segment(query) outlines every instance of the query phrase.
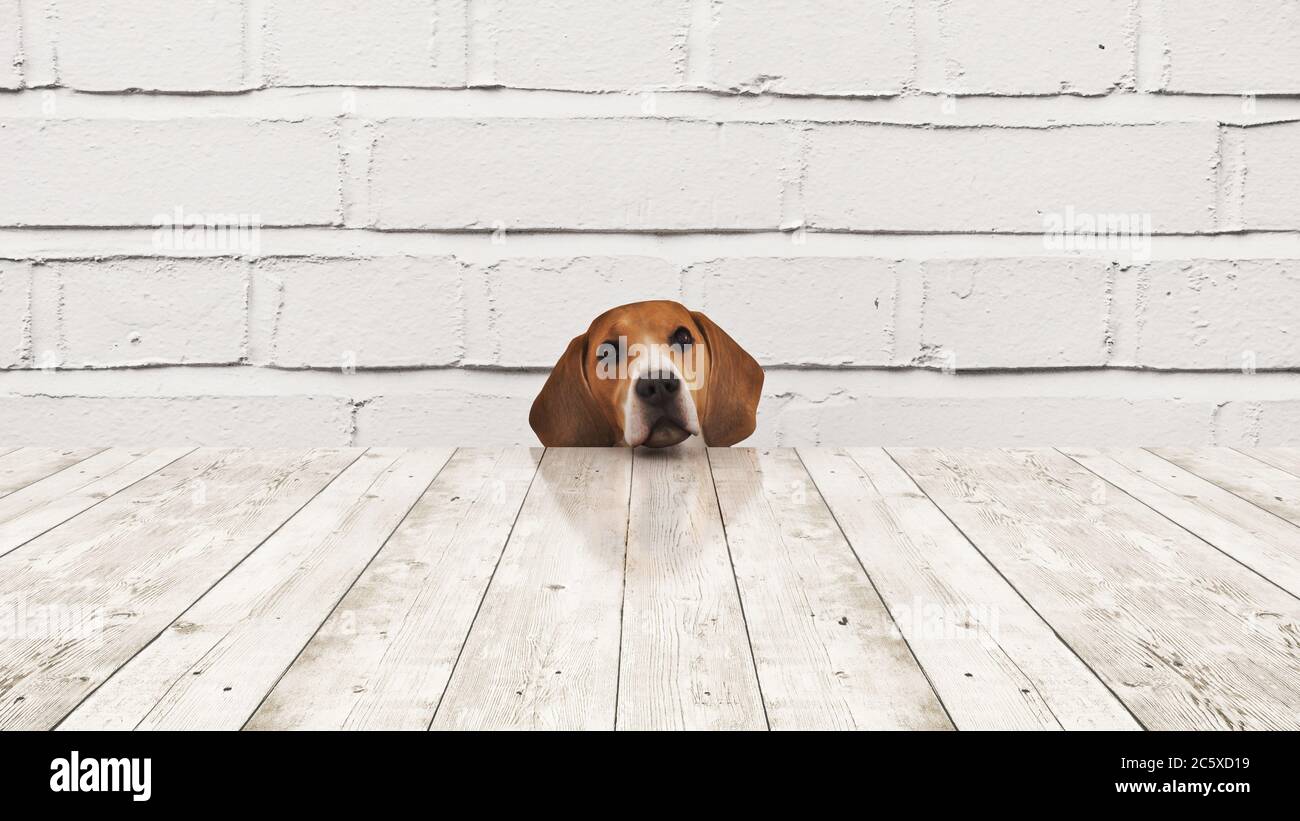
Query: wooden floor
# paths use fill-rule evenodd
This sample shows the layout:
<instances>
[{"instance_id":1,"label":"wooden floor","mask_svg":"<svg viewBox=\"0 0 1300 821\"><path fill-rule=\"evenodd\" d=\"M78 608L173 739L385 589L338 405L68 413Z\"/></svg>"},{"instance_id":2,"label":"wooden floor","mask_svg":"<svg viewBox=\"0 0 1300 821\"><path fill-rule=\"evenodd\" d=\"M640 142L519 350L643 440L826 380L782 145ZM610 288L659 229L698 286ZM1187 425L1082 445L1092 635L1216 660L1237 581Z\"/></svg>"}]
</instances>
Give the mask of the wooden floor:
<instances>
[{"instance_id":1,"label":"wooden floor","mask_svg":"<svg viewBox=\"0 0 1300 821\"><path fill-rule=\"evenodd\" d=\"M1161 449L1147 450L697 449L671 453L620 449L481 450L329 449L311 451L0 448L0 728L431 728L821 728L1254 729L1300 728L1300 450Z\"/></svg>"}]
</instances>

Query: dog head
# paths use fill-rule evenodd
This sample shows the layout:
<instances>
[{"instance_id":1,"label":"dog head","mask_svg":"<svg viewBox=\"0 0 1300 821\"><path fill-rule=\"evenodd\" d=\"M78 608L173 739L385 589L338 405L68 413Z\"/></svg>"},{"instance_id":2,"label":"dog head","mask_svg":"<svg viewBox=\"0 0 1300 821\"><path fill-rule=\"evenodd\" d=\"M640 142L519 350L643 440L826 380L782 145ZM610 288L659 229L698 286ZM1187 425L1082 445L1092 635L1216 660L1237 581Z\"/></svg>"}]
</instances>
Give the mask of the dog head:
<instances>
[{"instance_id":1,"label":"dog head","mask_svg":"<svg viewBox=\"0 0 1300 821\"><path fill-rule=\"evenodd\" d=\"M672 301L647 301L620 306L598 316L586 332L570 341L531 408L530 425L545 446L627 446L668 447L697 434L710 446L730 446L752 434L764 375L758 363L708 317Z\"/></svg>"}]
</instances>

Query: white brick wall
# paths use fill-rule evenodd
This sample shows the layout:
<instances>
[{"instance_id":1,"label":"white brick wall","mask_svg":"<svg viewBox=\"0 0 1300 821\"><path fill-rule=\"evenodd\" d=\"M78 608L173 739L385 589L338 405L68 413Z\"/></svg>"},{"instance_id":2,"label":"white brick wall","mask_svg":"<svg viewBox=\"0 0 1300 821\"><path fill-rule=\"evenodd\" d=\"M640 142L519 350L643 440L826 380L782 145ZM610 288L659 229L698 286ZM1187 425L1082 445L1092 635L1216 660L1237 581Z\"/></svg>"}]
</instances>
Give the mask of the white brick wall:
<instances>
[{"instance_id":1,"label":"white brick wall","mask_svg":"<svg viewBox=\"0 0 1300 821\"><path fill-rule=\"evenodd\" d=\"M721 0L715 5L707 52L712 73L709 85L734 91L840 95L897 94L904 88L912 71L912 51L909 33L912 12L906 0L888 0L866 3L855 0Z\"/></svg>"},{"instance_id":2,"label":"white brick wall","mask_svg":"<svg viewBox=\"0 0 1300 821\"><path fill-rule=\"evenodd\" d=\"M267 82L278 85L431 86L464 86L466 78L465 0L388 0L381 5L344 0L266 0L262 40Z\"/></svg>"},{"instance_id":3,"label":"white brick wall","mask_svg":"<svg viewBox=\"0 0 1300 821\"><path fill-rule=\"evenodd\" d=\"M1150 213L1155 231L1162 233L1195 233L1213 229L1218 132L1213 123L1146 126L1090 126L1015 128L938 128L843 124L818 127L812 131L803 204L810 226L845 230L1042 232L1044 211L1062 211L1069 206L1090 213Z\"/></svg>"},{"instance_id":4,"label":"white brick wall","mask_svg":"<svg viewBox=\"0 0 1300 821\"><path fill-rule=\"evenodd\" d=\"M151 226L159 215L171 215L178 206L193 213L256 215L262 225L326 225L339 220L339 163L336 127L328 120L293 122L228 119L94 120L25 118L0 121L0 156L7 158L0 166L0 226Z\"/></svg>"},{"instance_id":5,"label":"white brick wall","mask_svg":"<svg viewBox=\"0 0 1300 821\"><path fill-rule=\"evenodd\" d=\"M999 0L538 0L214 1L0 0L0 441L22 444L534 444L526 411L562 346L604 308L633 300L671 297L712 315L764 364L768 374L755 444L1300 444L1300 8L1294 0L1215 4L1185 0ZM240 234L160 230L160 221L253 220ZM1123 218L1137 230L1107 246L1073 231ZM1043 230L1064 219L1072 232L1054 241Z\"/></svg>"},{"instance_id":6,"label":"white brick wall","mask_svg":"<svg viewBox=\"0 0 1300 821\"><path fill-rule=\"evenodd\" d=\"M1154 264L1140 274L1145 297L1138 323L1138 361L1147 367L1221 369L1253 368L1271 370L1300 368L1300 311L1279 310L1277 306L1300 306L1300 261L1245 260L1241 261L1197 261Z\"/></svg>"},{"instance_id":7,"label":"white brick wall","mask_svg":"<svg viewBox=\"0 0 1300 821\"><path fill-rule=\"evenodd\" d=\"M978 0L920 0L920 14L932 15L938 32L931 61L943 82L928 90L967 94L1053 94L1057 93L1102 94L1121 85L1132 72L1132 51L1127 47L1131 29L1131 3L1126 0L1063 0L1049 4L1032 0L998 0L995 4Z\"/></svg>"},{"instance_id":8,"label":"white brick wall","mask_svg":"<svg viewBox=\"0 0 1300 821\"><path fill-rule=\"evenodd\" d=\"M1206 3L1199 0L1158 0L1155 14L1161 25L1156 30L1163 44L1165 72L1161 89L1183 93L1259 93L1294 94L1300 91L1300 50L1296 46L1296 33L1300 28L1300 5L1288 1L1250 0L1228 4Z\"/></svg>"},{"instance_id":9,"label":"white brick wall","mask_svg":"<svg viewBox=\"0 0 1300 821\"><path fill-rule=\"evenodd\" d=\"M926 264L923 271L924 303L921 309L920 348L917 354L958 369L1104 366L1106 362L1108 318L1112 307L1108 292L1108 271L1104 261L1021 259L939 261Z\"/></svg>"},{"instance_id":10,"label":"white brick wall","mask_svg":"<svg viewBox=\"0 0 1300 821\"><path fill-rule=\"evenodd\" d=\"M240 361L245 331L246 264L230 259L200 260L146 258L121 260L51 262L35 269L37 276L50 279L58 290L58 327L52 329L60 366L72 368L111 367L163 364L234 364Z\"/></svg>"},{"instance_id":11,"label":"white brick wall","mask_svg":"<svg viewBox=\"0 0 1300 821\"><path fill-rule=\"evenodd\" d=\"M375 259L298 259L268 260L256 266L254 288L261 292L260 309L250 321L265 341L263 364L297 368L379 368L444 366L461 360L464 319L461 314L461 267L451 258L388 257Z\"/></svg>"},{"instance_id":12,"label":"white brick wall","mask_svg":"<svg viewBox=\"0 0 1300 821\"><path fill-rule=\"evenodd\" d=\"M488 10L479 33L486 47L478 60L491 69L490 82L516 88L557 88L622 91L632 89L672 87L681 83L686 55L690 0L624 0L614 3L591 0L532 0L526 4L506 0L481 0Z\"/></svg>"},{"instance_id":13,"label":"white brick wall","mask_svg":"<svg viewBox=\"0 0 1300 821\"><path fill-rule=\"evenodd\" d=\"M711 261L692 266L685 273L683 302L706 313L736 338L744 341L747 350L765 365L838 367L842 366L888 366L894 358L893 321L896 276L887 259L801 259L741 258Z\"/></svg>"},{"instance_id":14,"label":"white brick wall","mask_svg":"<svg viewBox=\"0 0 1300 821\"><path fill-rule=\"evenodd\" d=\"M21 367L24 363L30 330L28 323L31 266L22 262L0 261L0 368Z\"/></svg>"},{"instance_id":15,"label":"white brick wall","mask_svg":"<svg viewBox=\"0 0 1300 821\"><path fill-rule=\"evenodd\" d=\"M549 368L574 336L587 329L559 319L568 316L586 316L587 322L614 305L649 299L680 299L680 270L665 260L635 256L603 257L504 259L492 264L472 266L467 272L467 364L513 368L524 367Z\"/></svg>"},{"instance_id":16,"label":"white brick wall","mask_svg":"<svg viewBox=\"0 0 1300 821\"><path fill-rule=\"evenodd\" d=\"M227 396L133 397L51 396L0 396L0 413L20 441L36 446L58 446L67 441L133 443L137 446L154 446L158 442L199 445L230 444L252 447L314 447L326 442L341 443L351 439L353 409L345 398L325 396Z\"/></svg>"},{"instance_id":17,"label":"white brick wall","mask_svg":"<svg viewBox=\"0 0 1300 821\"><path fill-rule=\"evenodd\" d=\"M0 89L15 89L20 87L22 76L21 9L19 0L0 0Z\"/></svg>"},{"instance_id":18,"label":"white brick wall","mask_svg":"<svg viewBox=\"0 0 1300 821\"><path fill-rule=\"evenodd\" d=\"M1244 142L1245 161L1244 168L1243 227L1251 229L1293 230L1300 226L1300 197L1296 196L1300 188L1300 123L1290 122L1267 125L1247 131Z\"/></svg>"},{"instance_id":19,"label":"white brick wall","mask_svg":"<svg viewBox=\"0 0 1300 821\"><path fill-rule=\"evenodd\" d=\"M784 130L770 125L672 122L656 119L598 120L468 120L424 119L379 122L370 173L369 201L376 227L438 229L668 230L777 228L779 221Z\"/></svg>"},{"instance_id":20,"label":"white brick wall","mask_svg":"<svg viewBox=\"0 0 1300 821\"><path fill-rule=\"evenodd\" d=\"M61 82L69 87L88 91L159 90L234 90L246 85L243 44L244 4L220 0L132 0L128 3L98 2L91 0L45 0L52 22Z\"/></svg>"}]
</instances>

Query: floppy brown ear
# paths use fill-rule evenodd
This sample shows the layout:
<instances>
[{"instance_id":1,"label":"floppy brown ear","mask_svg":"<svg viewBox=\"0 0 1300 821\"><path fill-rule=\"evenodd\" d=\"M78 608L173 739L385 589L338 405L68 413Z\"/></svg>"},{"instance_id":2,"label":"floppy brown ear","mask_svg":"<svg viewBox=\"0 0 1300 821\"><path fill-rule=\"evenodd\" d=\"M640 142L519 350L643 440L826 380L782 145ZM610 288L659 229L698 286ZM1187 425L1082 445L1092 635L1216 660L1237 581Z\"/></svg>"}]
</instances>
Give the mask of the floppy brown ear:
<instances>
[{"instance_id":1,"label":"floppy brown ear","mask_svg":"<svg viewBox=\"0 0 1300 821\"><path fill-rule=\"evenodd\" d=\"M705 443L710 446L731 446L752 434L756 426L756 412L764 379L764 372L755 359L746 352L724 331L703 313L691 312L704 337L709 356L709 369L704 406L701 416L701 426Z\"/></svg>"},{"instance_id":2,"label":"floppy brown ear","mask_svg":"<svg viewBox=\"0 0 1300 821\"><path fill-rule=\"evenodd\" d=\"M598 406L588 386L584 365L586 354L586 334L573 338L552 370L542 390L532 404L529 419L530 425L543 445L550 447L610 446L617 443L617 434L613 426Z\"/></svg>"}]
</instances>

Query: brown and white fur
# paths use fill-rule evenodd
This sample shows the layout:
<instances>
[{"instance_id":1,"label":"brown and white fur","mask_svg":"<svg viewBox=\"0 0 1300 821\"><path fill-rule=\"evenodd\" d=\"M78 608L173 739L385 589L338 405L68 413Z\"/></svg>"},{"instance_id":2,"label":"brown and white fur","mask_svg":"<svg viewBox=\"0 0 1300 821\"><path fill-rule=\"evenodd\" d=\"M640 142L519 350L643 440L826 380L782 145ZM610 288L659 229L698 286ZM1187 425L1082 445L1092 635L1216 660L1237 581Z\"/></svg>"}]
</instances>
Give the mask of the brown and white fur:
<instances>
[{"instance_id":1,"label":"brown and white fur","mask_svg":"<svg viewBox=\"0 0 1300 821\"><path fill-rule=\"evenodd\" d=\"M670 447L695 436L709 446L730 446L748 437L754 430L764 373L756 361L707 316L667 300L634 303L613 308L594 319L587 331L571 340L532 406L528 421L545 446L583 446Z\"/></svg>"}]
</instances>

